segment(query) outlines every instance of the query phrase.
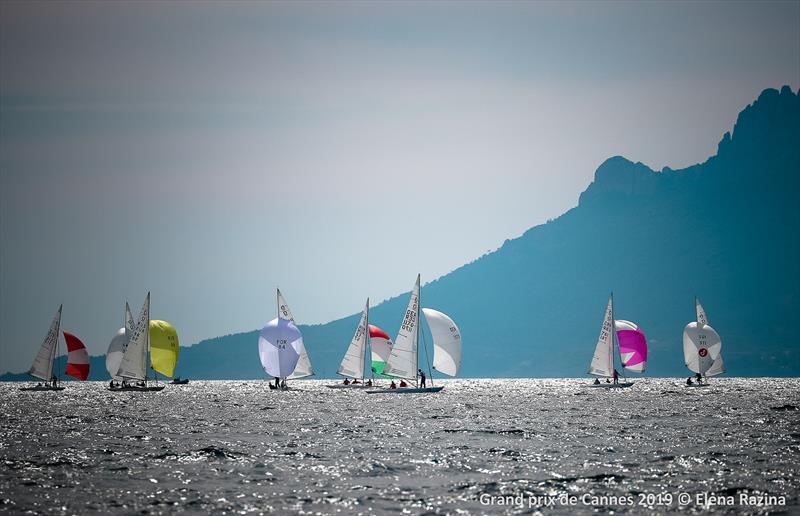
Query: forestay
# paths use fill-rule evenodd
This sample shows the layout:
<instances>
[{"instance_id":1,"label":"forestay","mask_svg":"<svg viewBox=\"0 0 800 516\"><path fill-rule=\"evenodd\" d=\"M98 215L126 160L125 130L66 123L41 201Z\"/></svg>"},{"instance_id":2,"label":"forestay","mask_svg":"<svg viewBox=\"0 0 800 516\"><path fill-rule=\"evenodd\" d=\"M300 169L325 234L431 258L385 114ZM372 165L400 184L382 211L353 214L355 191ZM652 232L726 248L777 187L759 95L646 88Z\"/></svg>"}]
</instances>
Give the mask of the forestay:
<instances>
[{"instance_id":1,"label":"forestay","mask_svg":"<svg viewBox=\"0 0 800 516\"><path fill-rule=\"evenodd\" d=\"M31 375L50 382L52 375L53 363L57 348L62 310L63 305L61 305L58 310L53 319L47 334L29 371Z\"/></svg>"},{"instance_id":2,"label":"forestay","mask_svg":"<svg viewBox=\"0 0 800 516\"><path fill-rule=\"evenodd\" d=\"M366 354L367 332L369 305L368 298L359 323L359 324L338 369L337 374L348 377L360 379L364 377L364 367Z\"/></svg>"},{"instance_id":3,"label":"forestay","mask_svg":"<svg viewBox=\"0 0 800 516\"><path fill-rule=\"evenodd\" d=\"M300 356L294 371L290 377L288 378L293 379L301 378L314 375L315 374L308 355L304 346L304 343L301 342ZM278 288L277 293L278 317L288 321L295 325L297 324L292 313L280 291Z\"/></svg>"},{"instance_id":4,"label":"forestay","mask_svg":"<svg viewBox=\"0 0 800 516\"><path fill-rule=\"evenodd\" d=\"M266 373L272 377L285 378L290 376L297 365L302 347L302 337L298 328L287 319L277 318L269 322L260 332L258 346L261 363Z\"/></svg>"},{"instance_id":5,"label":"forestay","mask_svg":"<svg viewBox=\"0 0 800 516\"><path fill-rule=\"evenodd\" d=\"M416 379L417 365L417 332L420 284L420 276L418 275L399 331L384 370L384 374L406 379Z\"/></svg>"},{"instance_id":6,"label":"forestay","mask_svg":"<svg viewBox=\"0 0 800 516\"><path fill-rule=\"evenodd\" d=\"M131 335L120 365L117 375L124 378L144 381L146 378L146 361L149 336L149 317L150 293L148 292L133 332Z\"/></svg>"},{"instance_id":7,"label":"forestay","mask_svg":"<svg viewBox=\"0 0 800 516\"><path fill-rule=\"evenodd\" d=\"M636 372L643 372L645 368L647 357L647 344L645 335L639 326L632 322L624 320L616 320L615 325L622 366L629 370Z\"/></svg>"},{"instance_id":8,"label":"forestay","mask_svg":"<svg viewBox=\"0 0 800 516\"><path fill-rule=\"evenodd\" d=\"M589 374L608 377L613 375L613 336L612 329L613 307L613 297L610 297L608 303L600 333L590 367L588 371Z\"/></svg>"},{"instance_id":9,"label":"forestay","mask_svg":"<svg viewBox=\"0 0 800 516\"><path fill-rule=\"evenodd\" d=\"M433 368L438 371L451 376L456 376L460 368L462 349L460 330L452 319L445 314L436 310L428 308L421 308L430 327L433 340L434 351Z\"/></svg>"}]
</instances>

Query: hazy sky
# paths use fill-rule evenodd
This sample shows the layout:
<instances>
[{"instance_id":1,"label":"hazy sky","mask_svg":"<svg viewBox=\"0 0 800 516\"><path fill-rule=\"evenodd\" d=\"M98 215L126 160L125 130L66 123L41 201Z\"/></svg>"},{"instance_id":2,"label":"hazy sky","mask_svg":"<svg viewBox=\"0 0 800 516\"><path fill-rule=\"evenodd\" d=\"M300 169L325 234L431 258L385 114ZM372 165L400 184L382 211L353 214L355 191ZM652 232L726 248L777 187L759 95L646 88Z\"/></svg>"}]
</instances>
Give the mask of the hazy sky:
<instances>
[{"instance_id":1,"label":"hazy sky","mask_svg":"<svg viewBox=\"0 0 800 516\"><path fill-rule=\"evenodd\" d=\"M0 8L0 370L27 370L59 304L64 303L63 328L81 335L93 355L103 353L122 320L126 298L137 312L147 291L152 290L152 317L172 321L184 345L212 336L258 328L276 315L275 286L280 286L300 323L322 322L360 311L367 296L375 303L411 288L417 272L428 282L573 206L604 158L619 154L656 168L678 168L707 159L740 110L765 88L800 85L800 2L379 3L175 2L2 2Z\"/></svg>"}]
</instances>

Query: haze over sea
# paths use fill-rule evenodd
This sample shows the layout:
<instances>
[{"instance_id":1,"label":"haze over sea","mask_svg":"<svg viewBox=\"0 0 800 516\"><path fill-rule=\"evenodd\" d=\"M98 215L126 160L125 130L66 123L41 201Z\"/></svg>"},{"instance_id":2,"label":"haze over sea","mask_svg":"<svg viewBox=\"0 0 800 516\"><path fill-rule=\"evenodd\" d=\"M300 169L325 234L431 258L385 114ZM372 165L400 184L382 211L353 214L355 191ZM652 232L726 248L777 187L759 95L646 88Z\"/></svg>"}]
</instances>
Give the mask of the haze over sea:
<instances>
[{"instance_id":1,"label":"haze over sea","mask_svg":"<svg viewBox=\"0 0 800 516\"><path fill-rule=\"evenodd\" d=\"M327 380L293 381L297 391L271 392L264 381L198 381L152 394L107 392L104 382L71 383L59 394L18 391L19 384L0 383L1 440L0 511L54 514L79 513L91 510L146 514L181 512L278 513L435 513L536 512L536 496L576 495L576 506L551 506L558 513L590 513L599 506L624 512L642 512L639 502L659 512L729 511L731 507L709 504L701 507L705 494L734 502L734 509L755 513L799 511L798 480L800 473L800 380L723 378L702 389L685 388L682 379L641 379L629 390L588 389L589 379L517 380L449 380L441 394L414 396L373 395L325 388ZM763 494L786 506L741 505L741 495L756 503ZM497 504L499 495L521 496L525 507ZM633 500L634 507L606 503L614 497ZM681 495L690 497L689 504L678 504Z\"/></svg>"}]
</instances>

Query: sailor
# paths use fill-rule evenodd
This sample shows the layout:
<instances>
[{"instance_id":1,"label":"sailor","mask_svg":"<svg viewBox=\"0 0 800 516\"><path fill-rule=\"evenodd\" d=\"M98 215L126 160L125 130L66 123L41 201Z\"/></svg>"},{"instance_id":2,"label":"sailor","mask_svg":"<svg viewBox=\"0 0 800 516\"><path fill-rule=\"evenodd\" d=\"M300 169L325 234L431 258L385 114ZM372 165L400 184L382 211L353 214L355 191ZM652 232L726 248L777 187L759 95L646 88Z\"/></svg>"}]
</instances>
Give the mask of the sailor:
<instances>
[{"instance_id":1,"label":"sailor","mask_svg":"<svg viewBox=\"0 0 800 516\"><path fill-rule=\"evenodd\" d=\"M420 380L420 384L421 388L425 388L426 386L426 376L424 372L420 369L418 369L418 373Z\"/></svg>"},{"instance_id":2,"label":"sailor","mask_svg":"<svg viewBox=\"0 0 800 516\"><path fill-rule=\"evenodd\" d=\"M372 379L368 379L370 380L367 380L366 385L367 386L372 386L373 384Z\"/></svg>"},{"instance_id":3,"label":"sailor","mask_svg":"<svg viewBox=\"0 0 800 516\"><path fill-rule=\"evenodd\" d=\"M390 384L389 389L397 389L397 386L394 380L392 380Z\"/></svg>"},{"instance_id":4,"label":"sailor","mask_svg":"<svg viewBox=\"0 0 800 516\"><path fill-rule=\"evenodd\" d=\"M595 378L594 383L594 385L600 385L601 383L599 379L600 378Z\"/></svg>"},{"instance_id":5,"label":"sailor","mask_svg":"<svg viewBox=\"0 0 800 516\"><path fill-rule=\"evenodd\" d=\"M409 385L404 381L406 380L401 380L399 387L406 387Z\"/></svg>"},{"instance_id":6,"label":"sailor","mask_svg":"<svg viewBox=\"0 0 800 516\"><path fill-rule=\"evenodd\" d=\"M114 383L113 378L110 382L109 387L112 388L114 387Z\"/></svg>"},{"instance_id":7,"label":"sailor","mask_svg":"<svg viewBox=\"0 0 800 516\"><path fill-rule=\"evenodd\" d=\"M614 384L618 384L619 382L619 375L616 369L614 369L613 374L613 382Z\"/></svg>"},{"instance_id":8,"label":"sailor","mask_svg":"<svg viewBox=\"0 0 800 516\"><path fill-rule=\"evenodd\" d=\"M693 385L692 378L693 377L688 377L686 381L686 385L689 386Z\"/></svg>"},{"instance_id":9,"label":"sailor","mask_svg":"<svg viewBox=\"0 0 800 516\"><path fill-rule=\"evenodd\" d=\"M351 383L349 379L347 378L345 378L343 382L344 385L349 385Z\"/></svg>"},{"instance_id":10,"label":"sailor","mask_svg":"<svg viewBox=\"0 0 800 516\"><path fill-rule=\"evenodd\" d=\"M287 388L285 379L282 379L280 385L281 390L286 390Z\"/></svg>"},{"instance_id":11,"label":"sailor","mask_svg":"<svg viewBox=\"0 0 800 516\"><path fill-rule=\"evenodd\" d=\"M695 377L696 379L696 383L700 384L701 382L702 384L702 376L700 373L696 373Z\"/></svg>"}]
</instances>

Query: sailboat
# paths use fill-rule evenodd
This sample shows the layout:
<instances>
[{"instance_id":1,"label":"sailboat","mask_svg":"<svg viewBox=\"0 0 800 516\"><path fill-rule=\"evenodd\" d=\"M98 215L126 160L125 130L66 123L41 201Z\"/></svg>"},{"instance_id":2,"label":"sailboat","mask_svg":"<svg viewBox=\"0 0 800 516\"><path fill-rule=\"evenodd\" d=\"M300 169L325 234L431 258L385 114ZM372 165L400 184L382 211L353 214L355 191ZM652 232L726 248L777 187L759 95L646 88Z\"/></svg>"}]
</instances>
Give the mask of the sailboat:
<instances>
[{"instance_id":1,"label":"sailboat","mask_svg":"<svg viewBox=\"0 0 800 516\"><path fill-rule=\"evenodd\" d=\"M55 315L48 332L29 371L30 375L45 381L35 386L20 388L24 391L60 391L66 388L59 385L59 378L53 371L53 365L59 349L59 335L63 305L61 305ZM69 332L63 331L64 336L67 347L67 362L65 374L85 381L89 374L89 357L84 344L79 338Z\"/></svg>"},{"instance_id":2,"label":"sailboat","mask_svg":"<svg viewBox=\"0 0 800 516\"><path fill-rule=\"evenodd\" d=\"M367 388L372 387L372 379L365 383L365 377L364 372L365 368L367 344L369 339L368 325L369 315L369 299L368 297L359 323L337 371L337 374L345 377L345 383L340 383L332 385L328 385L329 388L337 389L350 388Z\"/></svg>"},{"instance_id":3,"label":"sailboat","mask_svg":"<svg viewBox=\"0 0 800 516\"><path fill-rule=\"evenodd\" d=\"M696 321L687 324L683 333L683 343L685 363L686 367L700 377L708 378L724 373L725 369L721 351L722 344L720 335L708 323L708 319L699 299L695 296ZM687 380L686 387L704 387L710 385L706 382L694 382L690 384Z\"/></svg>"},{"instance_id":4,"label":"sailboat","mask_svg":"<svg viewBox=\"0 0 800 516\"><path fill-rule=\"evenodd\" d=\"M614 321L614 305L612 292L609 299L600 333L588 373L599 377L612 378L616 370L614 364L614 350L618 350L620 363L624 369L628 369L637 372L644 372L647 356L647 348L645 335L636 324L625 320ZM597 379L590 387L611 388L620 388L631 387L633 382L626 381L612 382L608 380L604 383Z\"/></svg>"},{"instance_id":5,"label":"sailboat","mask_svg":"<svg viewBox=\"0 0 800 516\"><path fill-rule=\"evenodd\" d=\"M423 387L419 386L418 343L420 332L420 276L418 275L397 337L386 362L383 374L397 378L414 381L415 387L373 390L365 391L370 394L383 393L395 393L399 394L437 392L442 390L443 386L433 386L432 374L427 375L431 382L431 387ZM439 372L455 376L460 368L461 356L461 338L460 331L454 321L444 313L423 307L422 311L425 315L430 327L434 341L434 366Z\"/></svg>"},{"instance_id":6,"label":"sailboat","mask_svg":"<svg viewBox=\"0 0 800 516\"><path fill-rule=\"evenodd\" d=\"M150 293L148 292L133 330L127 343L116 375L122 379L121 384L111 384L108 389L115 392L124 391L151 392L164 390L165 385L149 384L150 379L147 375L147 358L150 345Z\"/></svg>"},{"instance_id":7,"label":"sailboat","mask_svg":"<svg viewBox=\"0 0 800 516\"><path fill-rule=\"evenodd\" d=\"M272 378L285 379L293 373L298 365L301 354L304 348L301 334L299 330L290 320L279 317L270 321L260 330L258 345L259 358L266 373ZM276 389L287 390L284 383L274 386L270 383L270 389Z\"/></svg>"},{"instance_id":8,"label":"sailboat","mask_svg":"<svg viewBox=\"0 0 800 516\"><path fill-rule=\"evenodd\" d=\"M300 351L300 356L294 370L288 379L298 379L315 375L309 356L302 341L299 343ZM289 321L294 325L297 325L290 309L279 289L277 291L278 317Z\"/></svg>"}]
</instances>

